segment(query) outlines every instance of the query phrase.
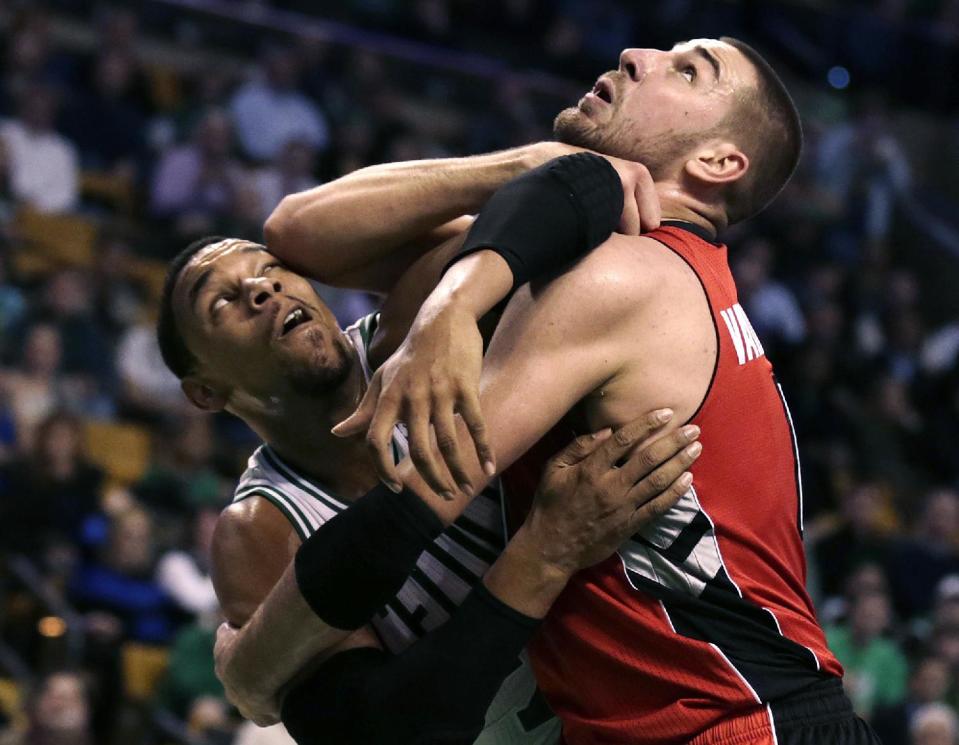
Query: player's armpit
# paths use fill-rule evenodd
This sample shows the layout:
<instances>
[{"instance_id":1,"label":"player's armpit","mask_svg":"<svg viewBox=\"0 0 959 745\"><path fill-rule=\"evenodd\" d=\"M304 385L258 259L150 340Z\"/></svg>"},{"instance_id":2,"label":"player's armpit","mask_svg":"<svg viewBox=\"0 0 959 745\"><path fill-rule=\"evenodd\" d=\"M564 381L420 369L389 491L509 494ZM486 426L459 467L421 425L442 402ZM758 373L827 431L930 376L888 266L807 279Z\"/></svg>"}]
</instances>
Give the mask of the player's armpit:
<instances>
[{"instance_id":1,"label":"player's armpit","mask_svg":"<svg viewBox=\"0 0 959 745\"><path fill-rule=\"evenodd\" d=\"M300 542L290 523L274 505L264 498L253 496L228 506L221 514L216 525L211 547L212 561L211 573L217 596L224 614L230 623L238 627L246 623L283 574L293 557Z\"/></svg>"}]
</instances>

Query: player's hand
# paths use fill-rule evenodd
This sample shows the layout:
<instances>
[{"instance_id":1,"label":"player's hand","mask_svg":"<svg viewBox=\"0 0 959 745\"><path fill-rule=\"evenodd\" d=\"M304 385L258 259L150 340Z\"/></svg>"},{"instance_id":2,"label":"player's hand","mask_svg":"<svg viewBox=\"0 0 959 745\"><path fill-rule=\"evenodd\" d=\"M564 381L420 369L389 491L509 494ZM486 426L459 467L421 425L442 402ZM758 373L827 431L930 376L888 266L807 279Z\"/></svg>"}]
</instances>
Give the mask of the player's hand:
<instances>
[{"instance_id":1,"label":"player's hand","mask_svg":"<svg viewBox=\"0 0 959 745\"><path fill-rule=\"evenodd\" d=\"M357 410L332 430L338 436L349 436L365 431L379 477L395 492L402 488L394 462L391 442L394 425L401 421L407 424L410 457L418 472L435 492L450 500L458 488L469 496L474 492L464 459L470 447L474 447L479 460L490 477L495 473L495 463L479 401L479 384L482 362L482 338L474 316L454 304L446 304L420 313L403 343L375 374ZM472 444L460 443L457 433L456 414L463 418L472 438Z\"/></svg>"},{"instance_id":2,"label":"player's hand","mask_svg":"<svg viewBox=\"0 0 959 745\"><path fill-rule=\"evenodd\" d=\"M608 160L618 173L622 184L624 196L624 208L617 231L627 235L637 235L657 229L661 222L661 209L660 200L652 177L648 169L643 164L603 154L597 153ZM584 149L562 143L550 141L535 143L526 147L527 157L531 169L558 157L584 151Z\"/></svg>"},{"instance_id":3,"label":"player's hand","mask_svg":"<svg viewBox=\"0 0 959 745\"><path fill-rule=\"evenodd\" d=\"M214 651L216 675L223 684L228 700L238 709L243 716L261 727L270 726L280 721L278 702L272 693L259 691L234 678L230 665L241 629L224 622L218 627Z\"/></svg>"},{"instance_id":4,"label":"player's hand","mask_svg":"<svg viewBox=\"0 0 959 745\"><path fill-rule=\"evenodd\" d=\"M643 416L614 431L607 430L579 437L549 461L543 475L530 513L523 527L536 541L542 559L568 575L607 558L627 539L648 523L667 512L690 487L693 475L687 470L700 455L699 428L693 425L667 429L673 413L669 410L660 410Z\"/></svg>"}]
</instances>

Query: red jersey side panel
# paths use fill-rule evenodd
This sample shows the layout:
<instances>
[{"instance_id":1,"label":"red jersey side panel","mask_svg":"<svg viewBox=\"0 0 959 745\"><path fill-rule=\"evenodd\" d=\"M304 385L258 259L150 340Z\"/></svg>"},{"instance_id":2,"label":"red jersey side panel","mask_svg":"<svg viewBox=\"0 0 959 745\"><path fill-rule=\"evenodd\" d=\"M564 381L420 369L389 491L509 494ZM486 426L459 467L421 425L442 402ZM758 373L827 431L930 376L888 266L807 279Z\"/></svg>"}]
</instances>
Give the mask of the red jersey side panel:
<instances>
[{"instance_id":1,"label":"red jersey side panel","mask_svg":"<svg viewBox=\"0 0 959 745\"><path fill-rule=\"evenodd\" d=\"M531 648L538 680L552 707L564 719L564 735L569 745L686 743L721 720L780 698L829 676L841 676L842 669L827 647L805 587L805 561L801 536L801 493L798 458L788 410L763 349L738 301L725 250L682 228L669 226L649 234L682 257L699 277L708 299L718 337L718 360L712 385L693 422L702 428L703 453L693 467L694 484L668 514L635 535L612 558L576 576L546 619ZM551 443L518 463L506 478L508 490L516 496L534 493L525 486L542 471L544 452L556 452Z\"/></svg>"}]
</instances>

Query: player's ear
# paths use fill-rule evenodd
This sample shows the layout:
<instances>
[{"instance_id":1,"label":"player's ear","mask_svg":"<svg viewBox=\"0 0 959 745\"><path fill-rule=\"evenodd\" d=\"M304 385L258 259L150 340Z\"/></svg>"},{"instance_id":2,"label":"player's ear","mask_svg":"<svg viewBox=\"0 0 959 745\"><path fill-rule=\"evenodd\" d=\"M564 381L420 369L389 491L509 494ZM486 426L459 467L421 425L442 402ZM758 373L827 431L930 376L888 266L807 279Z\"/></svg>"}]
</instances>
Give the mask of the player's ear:
<instances>
[{"instance_id":1,"label":"player's ear","mask_svg":"<svg viewBox=\"0 0 959 745\"><path fill-rule=\"evenodd\" d=\"M698 150L695 155L686 162L685 169L689 176L706 185L721 185L735 181L745 176L749 168L749 159L741 149L731 142L715 141L706 145Z\"/></svg>"},{"instance_id":2,"label":"player's ear","mask_svg":"<svg viewBox=\"0 0 959 745\"><path fill-rule=\"evenodd\" d=\"M181 387L184 393L193 404L202 410L209 412L217 412L224 409L228 399L226 393L210 382L203 379L198 376L189 375L181 381Z\"/></svg>"}]
</instances>

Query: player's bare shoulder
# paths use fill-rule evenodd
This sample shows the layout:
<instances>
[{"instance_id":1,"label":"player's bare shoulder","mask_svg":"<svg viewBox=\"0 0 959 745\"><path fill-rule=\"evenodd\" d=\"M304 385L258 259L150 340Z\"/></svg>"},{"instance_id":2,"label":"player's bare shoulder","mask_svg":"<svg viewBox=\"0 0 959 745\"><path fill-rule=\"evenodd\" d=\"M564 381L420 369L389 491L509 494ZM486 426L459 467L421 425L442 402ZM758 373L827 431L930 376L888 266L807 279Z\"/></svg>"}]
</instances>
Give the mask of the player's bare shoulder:
<instances>
[{"instance_id":1,"label":"player's bare shoulder","mask_svg":"<svg viewBox=\"0 0 959 745\"><path fill-rule=\"evenodd\" d=\"M610 312L622 317L623 312L631 315L646 302L664 293L664 289L684 280L695 276L682 260L660 242L648 237L614 234L602 244L584 257L569 271L550 282L554 289L589 303L588 307L592 313Z\"/></svg>"},{"instance_id":2,"label":"player's bare shoulder","mask_svg":"<svg viewBox=\"0 0 959 745\"><path fill-rule=\"evenodd\" d=\"M222 511L216 525L212 542L212 579L224 613L231 623L242 625L272 588L294 556L300 540L291 524L278 508L265 498L255 495L231 504Z\"/></svg>"}]
</instances>

